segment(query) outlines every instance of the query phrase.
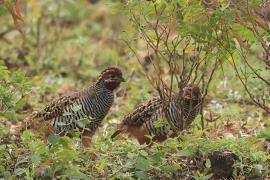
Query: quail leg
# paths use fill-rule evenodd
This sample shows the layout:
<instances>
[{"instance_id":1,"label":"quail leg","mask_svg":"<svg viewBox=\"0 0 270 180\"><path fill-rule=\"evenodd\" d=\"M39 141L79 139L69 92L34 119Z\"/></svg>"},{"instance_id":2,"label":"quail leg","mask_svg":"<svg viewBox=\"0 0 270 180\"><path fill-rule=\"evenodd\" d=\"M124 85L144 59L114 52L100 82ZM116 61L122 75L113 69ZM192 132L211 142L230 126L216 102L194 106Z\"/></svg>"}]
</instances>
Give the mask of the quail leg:
<instances>
[{"instance_id":1,"label":"quail leg","mask_svg":"<svg viewBox=\"0 0 270 180\"><path fill-rule=\"evenodd\" d=\"M93 136L95 132L93 131L84 130L82 133L81 138L81 142L84 147L90 147L91 146L91 142L92 136Z\"/></svg>"}]
</instances>

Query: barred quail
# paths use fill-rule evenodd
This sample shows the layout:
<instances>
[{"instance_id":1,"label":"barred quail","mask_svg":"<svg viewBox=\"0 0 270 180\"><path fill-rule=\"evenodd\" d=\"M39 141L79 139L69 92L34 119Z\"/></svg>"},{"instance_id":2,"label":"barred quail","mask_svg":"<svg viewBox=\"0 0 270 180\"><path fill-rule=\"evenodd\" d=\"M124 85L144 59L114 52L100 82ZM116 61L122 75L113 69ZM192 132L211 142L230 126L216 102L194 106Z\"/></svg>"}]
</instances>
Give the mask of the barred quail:
<instances>
[{"instance_id":1,"label":"barred quail","mask_svg":"<svg viewBox=\"0 0 270 180\"><path fill-rule=\"evenodd\" d=\"M101 125L102 121L107 114L114 101L114 97L113 90L119 87L120 83L125 81L122 75L121 70L115 67L110 67L101 72L101 73L94 85L80 91L67 95L61 97L53 101L46 106L44 110L36 115L34 119L38 119L38 122L43 122L39 125L34 126L34 129L43 128L40 126L44 126L44 122L48 124L50 125L45 135L45 140L52 133L57 133L61 135L65 135L71 130L75 129L79 129L82 135L82 144L87 147L90 146L91 138L94 134L97 128ZM86 123L85 123L84 119L87 119Z\"/></svg>"},{"instance_id":2,"label":"barred quail","mask_svg":"<svg viewBox=\"0 0 270 180\"><path fill-rule=\"evenodd\" d=\"M121 124L119 129L111 136L112 139L121 133L126 133L133 137L137 139L140 144L150 144L151 140L149 136L153 136L153 141L160 142L166 140L169 132L171 129L174 132L180 131L187 128L192 122L198 114L201 101L201 95L199 87L189 85L183 89L182 96L181 93L172 96L171 101L165 100L169 102L167 107L163 106L164 102L159 98L154 98L143 104L139 105L139 107L125 117ZM163 117L168 121L161 121Z\"/></svg>"}]
</instances>

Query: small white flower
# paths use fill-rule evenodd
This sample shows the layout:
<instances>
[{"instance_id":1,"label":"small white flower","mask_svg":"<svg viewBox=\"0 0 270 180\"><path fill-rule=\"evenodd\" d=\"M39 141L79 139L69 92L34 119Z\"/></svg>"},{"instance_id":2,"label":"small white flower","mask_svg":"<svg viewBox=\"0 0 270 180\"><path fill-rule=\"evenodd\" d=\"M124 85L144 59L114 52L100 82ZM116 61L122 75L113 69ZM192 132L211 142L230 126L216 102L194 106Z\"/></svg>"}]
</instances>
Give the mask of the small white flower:
<instances>
[{"instance_id":1,"label":"small white flower","mask_svg":"<svg viewBox=\"0 0 270 180\"><path fill-rule=\"evenodd\" d=\"M256 168L257 166L258 170L262 171L260 170L263 170L263 165L261 164L256 164Z\"/></svg>"},{"instance_id":2,"label":"small white flower","mask_svg":"<svg viewBox=\"0 0 270 180\"><path fill-rule=\"evenodd\" d=\"M209 102L214 105L218 103L218 101L214 99Z\"/></svg>"}]
</instances>

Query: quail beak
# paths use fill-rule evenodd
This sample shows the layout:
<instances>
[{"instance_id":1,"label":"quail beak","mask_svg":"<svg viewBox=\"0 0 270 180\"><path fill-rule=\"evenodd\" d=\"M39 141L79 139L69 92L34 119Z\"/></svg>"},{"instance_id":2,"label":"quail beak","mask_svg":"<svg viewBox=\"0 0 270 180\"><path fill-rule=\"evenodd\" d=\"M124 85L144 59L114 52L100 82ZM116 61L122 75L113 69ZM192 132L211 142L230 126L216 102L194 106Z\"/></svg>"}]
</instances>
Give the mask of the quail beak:
<instances>
[{"instance_id":1,"label":"quail beak","mask_svg":"<svg viewBox=\"0 0 270 180\"><path fill-rule=\"evenodd\" d=\"M122 77L119 78L121 82L126 82L126 80Z\"/></svg>"}]
</instances>

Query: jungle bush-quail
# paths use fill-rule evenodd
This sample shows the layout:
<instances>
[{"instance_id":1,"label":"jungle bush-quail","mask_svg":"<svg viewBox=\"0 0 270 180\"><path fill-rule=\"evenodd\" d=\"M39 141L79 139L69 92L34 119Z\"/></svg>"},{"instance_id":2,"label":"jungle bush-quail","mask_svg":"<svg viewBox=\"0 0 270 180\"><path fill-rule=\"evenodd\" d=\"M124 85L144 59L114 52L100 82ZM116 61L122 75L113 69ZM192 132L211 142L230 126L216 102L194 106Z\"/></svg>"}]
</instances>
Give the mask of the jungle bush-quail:
<instances>
[{"instance_id":1,"label":"jungle bush-quail","mask_svg":"<svg viewBox=\"0 0 270 180\"><path fill-rule=\"evenodd\" d=\"M199 111L201 102L201 94L200 89L196 86L191 86L191 85L184 88L182 93L176 94L172 96L171 100L168 99L168 106L164 107L164 102L159 98L154 98L140 105L132 112L126 116L120 125L120 128L110 137L112 138L116 137L119 133L126 133L133 137L137 139L140 144L148 144L151 142L151 138L147 135L153 135L153 141L160 142L166 140L170 129L174 132L180 131L187 128L190 125L197 115ZM165 122L164 124L164 119L166 119Z\"/></svg>"},{"instance_id":2,"label":"jungle bush-quail","mask_svg":"<svg viewBox=\"0 0 270 180\"><path fill-rule=\"evenodd\" d=\"M85 146L90 146L91 138L94 134L97 128L101 125L102 121L107 114L111 107L114 101L114 96L113 92L118 86L119 88L120 83L125 81L122 75L121 70L115 67L110 67L101 72L101 73L97 80L92 86L77 92L67 95L65 95L53 101L45 107L45 109L33 118L38 120L30 126L34 129L38 129L43 128L45 124L50 126L45 131L45 140L49 135L53 133L57 133L61 135L65 135L71 130L78 128L80 130L82 137L82 144Z\"/></svg>"}]
</instances>

